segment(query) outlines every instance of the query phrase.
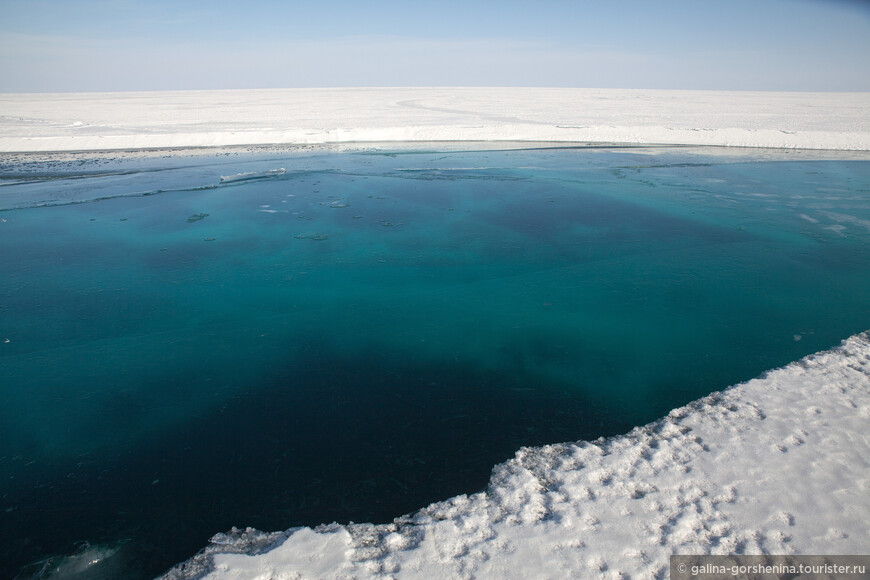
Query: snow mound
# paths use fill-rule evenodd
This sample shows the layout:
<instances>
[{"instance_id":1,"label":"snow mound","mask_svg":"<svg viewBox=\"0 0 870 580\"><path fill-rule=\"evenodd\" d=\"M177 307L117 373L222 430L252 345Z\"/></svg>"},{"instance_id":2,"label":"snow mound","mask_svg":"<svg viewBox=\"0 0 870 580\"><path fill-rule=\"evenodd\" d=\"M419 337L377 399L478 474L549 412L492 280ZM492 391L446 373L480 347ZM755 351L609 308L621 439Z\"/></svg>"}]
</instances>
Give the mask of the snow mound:
<instances>
[{"instance_id":1,"label":"snow mound","mask_svg":"<svg viewBox=\"0 0 870 580\"><path fill-rule=\"evenodd\" d=\"M514 459L496 466L486 491L451 498L385 524L333 524L266 534L250 529L215 535L211 545L194 558L166 573L165 579L321 578L424 579L436 578L549 579L574 577L633 578L667 578L670 554L863 554L870 543L870 428L870 332L851 337L833 350L821 352L673 411L667 417L614 438L520 449Z\"/></svg>"}]
</instances>

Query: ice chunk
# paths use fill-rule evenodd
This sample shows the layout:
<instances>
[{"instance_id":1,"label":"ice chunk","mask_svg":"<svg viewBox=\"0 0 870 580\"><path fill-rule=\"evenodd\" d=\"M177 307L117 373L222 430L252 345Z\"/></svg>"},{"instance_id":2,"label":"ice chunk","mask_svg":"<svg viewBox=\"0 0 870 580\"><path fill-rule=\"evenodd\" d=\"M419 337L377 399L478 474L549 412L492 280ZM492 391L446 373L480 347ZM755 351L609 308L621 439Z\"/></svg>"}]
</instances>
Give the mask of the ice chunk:
<instances>
[{"instance_id":1,"label":"ice chunk","mask_svg":"<svg viewBox=\"0 0 870 580\"><path fill-rule=\"evenodd\" d=\"M283 168L269 170L252 172L245 172L227 176L221 176L221 183L226 183L251 180L258 179L275 177L276 176L283 175L287 171Z\"/></svg>"}]
</instances>

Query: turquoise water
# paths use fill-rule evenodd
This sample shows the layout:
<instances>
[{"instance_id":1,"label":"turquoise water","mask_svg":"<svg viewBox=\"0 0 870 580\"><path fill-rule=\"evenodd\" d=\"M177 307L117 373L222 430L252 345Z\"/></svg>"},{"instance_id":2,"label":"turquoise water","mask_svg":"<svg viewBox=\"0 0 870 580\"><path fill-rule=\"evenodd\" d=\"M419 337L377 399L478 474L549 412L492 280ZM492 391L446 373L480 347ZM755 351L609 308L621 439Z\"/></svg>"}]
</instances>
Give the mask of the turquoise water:
<instances>
[{"instance_id":1,"label":"turquoise water","mask_svg":"<svg viewBox=\"0 0 870 580\"><path fill-rule=\"evenodd\" d=\"M661 148L456 151L226 151L189 155L26 157L4 159L0 193L0 501L4 573L51 553L69 552L75 541L107 542L129 537L139 547L131 564L152 575L193 554L212 534L235 525L274 529L332 521L385 521L432 501L485 488L490 468L521 446L614 435L657 418L676 406L827 347L870 325L870 157L859 155ZM221 176L279 169L285 174L221 183Z\"/></svg>"}]
</instances>

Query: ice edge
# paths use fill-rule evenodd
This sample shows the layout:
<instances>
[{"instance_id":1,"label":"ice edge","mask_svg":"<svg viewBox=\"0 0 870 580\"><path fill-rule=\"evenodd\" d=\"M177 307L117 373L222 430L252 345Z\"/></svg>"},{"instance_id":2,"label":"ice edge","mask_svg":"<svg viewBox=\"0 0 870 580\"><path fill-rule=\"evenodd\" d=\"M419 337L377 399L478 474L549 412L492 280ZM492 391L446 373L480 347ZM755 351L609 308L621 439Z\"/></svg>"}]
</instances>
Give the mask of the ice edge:
<instances>
[{"instance_id":1,"label":"ice edge","mask_svg":"<svg viewBox=\"0 0 870 580\"><path fill-rule=\"evenodd\" d=\"M869 331L850 337L835 348L820 352L675 409L663 418L616 437L519 449L513 459L495 466L487 490L474 494L457 496L395 519L391 524L332 524L267 533L250 528L215 535L200 553L166 573L163 579L218 578L254 578L268 571L322 578L422 578L439 576L455 578L562 578L574 574L666 578L670 553L863 553L869 540L865 523L870 517L870 438L861 435L870 431L870 335Z\"/></svg>"}]
</instances>

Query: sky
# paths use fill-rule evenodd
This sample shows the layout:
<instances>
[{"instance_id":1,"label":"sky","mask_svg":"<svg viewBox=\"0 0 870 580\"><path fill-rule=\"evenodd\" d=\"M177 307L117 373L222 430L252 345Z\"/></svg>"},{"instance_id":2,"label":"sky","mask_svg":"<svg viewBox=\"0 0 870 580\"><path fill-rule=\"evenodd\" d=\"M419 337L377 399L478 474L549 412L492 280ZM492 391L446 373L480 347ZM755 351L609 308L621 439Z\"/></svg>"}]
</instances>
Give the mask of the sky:
<instances>
[{"instance_id":1,"label":"sky","mask_svg":"<svg viewBox=\"0 0 870 580\"><path fill-rule=\"evenodd\" d=\"M525 86L603 88L810 91L870 91L870 0L283 0L0 0L0 92L62 92L379 86Z\"/></svg>"}]
</instances>

